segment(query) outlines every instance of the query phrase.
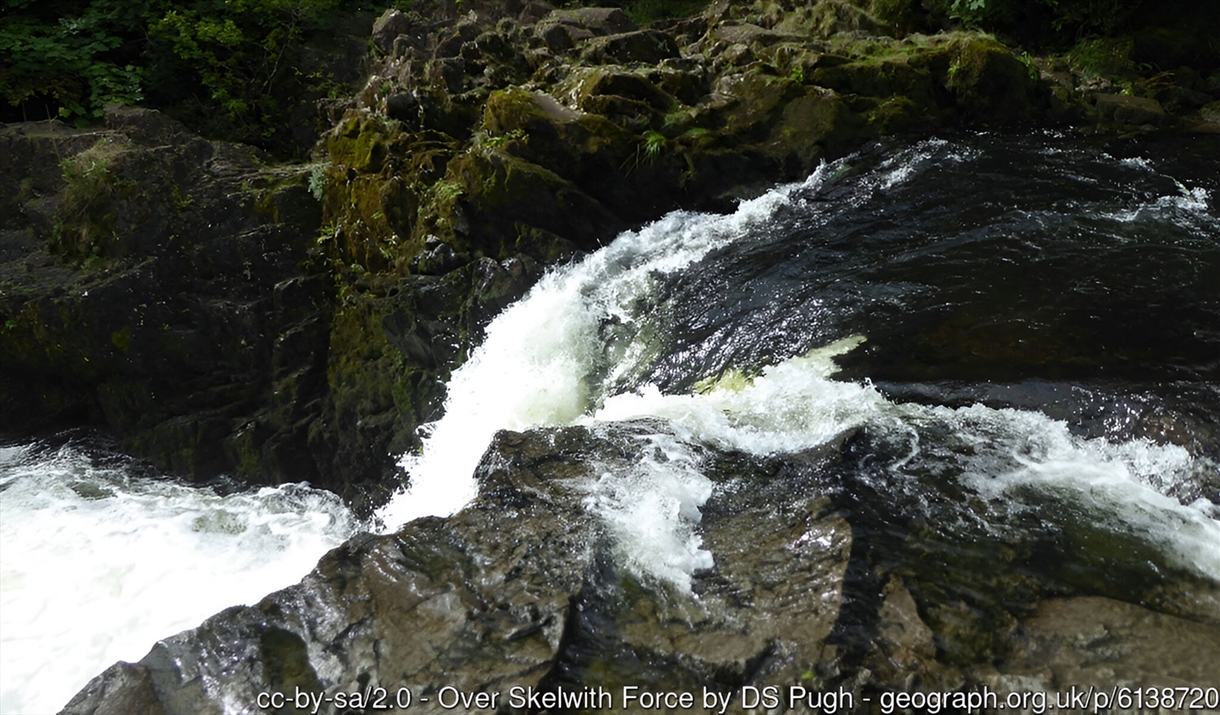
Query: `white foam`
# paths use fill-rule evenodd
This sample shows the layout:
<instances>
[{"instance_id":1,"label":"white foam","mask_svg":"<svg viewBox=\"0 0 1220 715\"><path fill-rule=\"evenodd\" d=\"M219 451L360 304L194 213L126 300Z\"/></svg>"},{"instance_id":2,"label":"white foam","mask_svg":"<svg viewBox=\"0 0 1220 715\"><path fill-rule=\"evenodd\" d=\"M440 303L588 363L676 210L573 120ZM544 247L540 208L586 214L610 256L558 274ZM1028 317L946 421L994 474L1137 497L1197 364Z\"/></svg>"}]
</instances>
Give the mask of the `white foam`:
<instances>
[{"instance_id":1,"label":"white foam","mask_svg":"<svg viewBox=\"0 0 1220 715\"><path fill-rule=\"evenodd\" d=\"M1127 167L1146 170L1153 170L1154 166L1149 160L1142 157L1131 157L1122 159L1119 163Z\"/></svg>"},{"instance_id":2,"label":"white foam","mask_svg":"<svg viewBox=\"0 0 1220 715\"><path fill-rule=\"evenodd\" d=\"M739 450L758 455L795 452L821 445L847 429L877 418L887 406L882 396L869 386L833 381L827 378L837 369L831 359L863 343L863 337L854 336L769 367L743 387L713 389L703 394L664 395L654 386L646 386L637 392L610 397L594 416L596 420L613 421L649 417L664 418L691 437L722 448Z\"/></svg>"},{"instance_id":3,"label":"white foam","mask_svg":"<svg viewBox=\"0 0 1220 715\"><path fill-rule=\"evenodd\" d=\"M669 435L655 434L640 437L642 449L641 460L630 465L606 465L600 468L599 477L590 485L586 505L603 520L615 540L618 561L638 576L653 577L689 592L692 574L699 570L713 568L713 555L702 547L702 538L695 530L701 519L701 508L713 492L713 484L702 472L702 461L691 445Z\"/></svg>"},{"instance_id":4,"label":"white foam","mask_svg":"<svg viewBox=\"0 0 1220 715\"><path fill-rule=\"evenodd\" d=\"M572 423L591 409L594 375L607 373L612 381L647 347L637 342L623 346L611 361L599 337L600 326L611 320L624 327L635 323L634 305L652 292L657 275L675 272L742 236L753 226L766 221L801 189L821 182L826 170L823 166L804 183L787 185L740 205L735 213L725 216L676 212L637 231L621 234L611 245L577 264L548 274L522 300L508 308L489 325L484 342L454 374L448 386L444 417L425 428L422 455L405 455L401 462L410 475L410 485L376 515L390 529L419 516L452 514L469 502L477 493L472 472L496 431Z\"/></svg>"},{"instance_id":5,"label":"white foam","mask_svg":"<svg viewBox=\"0 0 1220 715\"><path fill-rule=\"evenodd\" d=\"M1129 223L1148 218L1157 219L1170 212L1178 211L1197 216L1211 218L1207 215L1210 208L1210 192L1201 187L1190 188L1169 176L1178 190L1177 194L1162 196L1134 208L1101 214L1106 217L1125 223Z\"/></svg>"},{"instance_id":6,"label":"white foam","mask_svg":"<svg viewBox=\"0 0 1220 715\"><path fill-rule=\"evenodd\" d=\"M353 521L338 497L295 484L221 497L208 490L128 476L118 469L98 469L84 455L67 448L51 458L30 459L28 450L6 450L0 463L4 490L0 495L0 657L0 713L56 712L90 679L116 661L141 659L158 639L193 626L229 605L257 602L268 593L295 583L313 567L319 557L353 533Z\"/></svg>"},{"instance_id":7,"label":"white foam","mask_svg":"<svg viewBox=\"0 0 1220 715\"><path fill-rule=\"evenodd\" d=\"M1171 563L1220 582L1220 522L1212 515L1216 507L1205 499L1186 506L1167 494L1180 483L1196 479L1218 466L1209 460L1192 457L1183 447L1136 440L1114 443L1102 438L1086 439L1072 435L1066 423L1032 411L993 408L977 405L959 409L907 406L908 411L920 413L916 420L942 420L957 438L973 445L962 480L986 498L1020 501L1022 488L1035 488L1042 497L1049 496L1081 513L1082 517L1113 531L1134 535L1156 544Z\"/></svg>"},{"instance_id":8,"label":"white foam","mask_svg":"<svg viewBox=\"0 0 1220 715\"><path fill-rule=\"evenodd\" d=\"M969 160L978 155L977 151L966 149L948 151L949 144L947 140L933 138L919 142L909 149L902 150L881 162L878 169L882 172L878 178L870 183L883 191L898 185L907 183L930 167L943 165L950 162L959 163Z\"/></svg>"}]
</instances>

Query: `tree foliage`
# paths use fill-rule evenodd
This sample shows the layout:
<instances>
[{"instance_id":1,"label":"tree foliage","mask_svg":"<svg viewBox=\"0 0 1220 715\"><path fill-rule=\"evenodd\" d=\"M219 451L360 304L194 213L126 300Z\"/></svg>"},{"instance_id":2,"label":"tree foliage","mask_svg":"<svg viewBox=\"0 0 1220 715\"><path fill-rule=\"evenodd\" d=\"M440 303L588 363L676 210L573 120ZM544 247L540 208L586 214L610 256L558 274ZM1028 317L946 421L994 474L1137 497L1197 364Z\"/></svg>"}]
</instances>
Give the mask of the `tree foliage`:
<instances>
[{"instance_id":1,"label":"tree foliage","mask_svg":"<svg viewBox=\"0 0 1220 715\"><path fill-rule=\"evenodd\" d=\"M103 0L84 2L47 0L3 0L4 15L0 23L0 96L12 107L41 103L40 109L71 118L100 116L102 104L113 101L132 103L142 98L143 69L139 52L125 44L125 38L138 26L146 9L146 3Z\"/></svg>"},{"instance_id":2,"label":"tree foliage","mask_svg":"<svg viewBox=\"0 0 1220 715\"><path fill-rule=\"evenodd\" d=\"M274 145L285 130L289 104L325 79L300 72L300 54L309 38L320 35L339 13L355 9L341 7L345 0L0 0L0 98L5 106L4 119L58 116L79 122L99 117L105 103L134 103L142 100L192 116L215 134L263 145Z\"/></svg>"},{"instance_id":3,"label":"tree foliage","mask_svg":"<svg viewBox=\"0 0 1220 715\"><path fill-rule=\"evenodd\" d=\"M1119 32L1135 11L1144 4L1144 0L932 0L931 4L938 7L955 21L1030 39L1066 42L1091 34L1108 34Z\"/></svg>"},{"instance_id":4,"label":"tree foliage","mask_svg":"<svg viewBox=\"0 0 1220 715\"><path fill-rule=\"evenodd\" d=\"M175 3L149 20L148 28L153 54L172 70L179 71L189 68L206 94L206 103L237 128L238 135L249 140L269 139L280 124L273 119L281 114L289 89L301 89L296 60L304 38L322 27L325 19L340 4L338 0L196 0L189 3Z\"/></svg>"}]
</instances>

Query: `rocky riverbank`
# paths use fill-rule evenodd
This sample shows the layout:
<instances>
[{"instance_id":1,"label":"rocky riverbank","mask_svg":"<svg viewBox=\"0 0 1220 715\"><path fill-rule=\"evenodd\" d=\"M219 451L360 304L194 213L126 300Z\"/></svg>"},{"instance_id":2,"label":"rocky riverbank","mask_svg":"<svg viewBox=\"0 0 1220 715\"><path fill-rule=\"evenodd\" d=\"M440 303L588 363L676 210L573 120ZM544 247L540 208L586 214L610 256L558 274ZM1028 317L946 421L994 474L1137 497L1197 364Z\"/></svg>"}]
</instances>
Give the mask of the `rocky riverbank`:
<instances>
[{"instance_id":1,"label":"rocky riverbank","mask_svg":"<svg viewBox=\"0 0 1220 715\"><path fill-rule=\"evenodd\" d=\"M1119 568L1109 555L1112 537L1098 539L1088 518L1045 521L1041 544L1004 536L1003 518L958 495L948 482L928 504L870 479L868 430L844 433L821 448L781 458L760 459L708 449L698 456L716 489L702 509L701 544L715 554L715 564L684 582L650 574L651 563L597 509L603 471L629 471L664 445L667 435L657 422L626 422L594 429L564 428L499 434L476 471L480 496L453 517L417 519L392 535L359 537L327 555L304 581L255 605L223 611L194 630L161 640L138 664L116 663L75 697L64 713L345 712L373 704L422 712L538 712L527 694L607 692L611 697L548 710L564 712L651 712L657 709L623 694L674 693L694 700L669 712L757 712L748 698L776 695L767 712L878 711L894 693L993 692L976 712L1001 712L1011 696L1065 703L1071 688L1205 687L1220 656L1220 591L1183 574ZM1055 543L1092 544L1073 552L1070 568L1037 554ZM951 535L934 525L968 509L979 528ZM1127 603L1131 578L1152 607ZM1087 595L1065 597L1065 584L1085 582ZM702 700L709 691L723 700L710 707ZM807 694L790 703L794 686Z\"/></svg>"},{"instance_id":2,"label":"rocky riverbank","mask_svg":"<svg viewBox=\"0 0 1220 715\"><path fill-rule=\"evenodd\" d=\"M228 474L254 482L312 481L366 506L382 501L398 479L394 456L417 447L416 427L438 416L447 376L479 341L482 326L552 266L674 208L719 209L777 182L803 177L825 158L844 154L879 136L1021 125L1068 125L1106 137L1216 131L1218 88L1190 69L1172 69L1146 81L1089 75L1064 60L1024 56L985 34L959 31L908 35L910 17L879 7L828 0L794 5L714 3L696 16L639 27L619 8L554 9L544 3L417 3L414 13L388 11L373 27L367 84L351 98L320 102L326 132L311 163L285 166L242 146L201 139L153 111L111 108L104 128L80 132L55 123L8 125L3 129L3 250L0 349L5 361L1 430L25 434L66 426L93 425L117 435L129 451L193 480Z\"/></svg>"}]
</instances>

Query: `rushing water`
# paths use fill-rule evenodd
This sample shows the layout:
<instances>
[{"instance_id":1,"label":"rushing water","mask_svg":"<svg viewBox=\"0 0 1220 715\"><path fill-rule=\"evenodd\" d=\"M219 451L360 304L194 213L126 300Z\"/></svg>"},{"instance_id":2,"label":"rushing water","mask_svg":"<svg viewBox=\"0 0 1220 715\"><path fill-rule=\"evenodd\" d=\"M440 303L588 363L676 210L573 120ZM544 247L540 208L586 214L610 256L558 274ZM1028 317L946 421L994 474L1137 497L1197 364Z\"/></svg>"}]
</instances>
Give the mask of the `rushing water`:
<instances>
[{"instance_id":1,"label":"rushing water","mask_svg":"<svg viewBox=\"0 0 1220 715\"><path fill-rule=\"evenodd\" d=\"M761 456L796 452L825 442L849 428L866 427L874 434L885 487L921 495L920 479L944 474L991 502L1046 511L1046 498L1114 532L1154 544L1167 565L1220 580L1220 225L1215 204L1220 165L1175 147L1153 147L1148 155L1118 156L1051 134L1022 138L977 136L924 142L896 150L875 149L822 167L804 183L777 188L726 216L677 213L620 238L599 253L551 274L489 326L485 342L452 379L444 418L427 428L423 453L403 458L413 483L379 514L391 526L423 514L451 514L475 495L471 471L496 429L660 417L679 436L629 475L608 475L590 487L591 497L637 571L683 585L716 556L700 549L698 510L712 492L693 447L707 445Z\"/></svg>"},{"instance_id":2,"label":"rushing water","mask_svg":"<svg viewBox=\"0 0 1220 715\"><path fill-rule=\"evenodd\" d=\"M588 504L617 539L619 556L632 572L685 588L717 559L699 538L700 509L715 493L709 450L763 459L817 447L853 430L868 437L851 447L860 495L875 513L923 514L964 543L997 538L1036 541L1055 531L1063 544L1095 544L1095 531L1119 539L1141 574L1174 571L1215 584L1220 574L1220 161L1183 143L1104 150L1053 134L1019 137L970 136L873 149L823 166L804 182L782 186L724 215L679 212L622 236L601 251L551 273L488 327L485 341L450 381L444 418L426 428L423 453L403 458L412 482L378 514L387 529L421 515L453 513L475 496L473 469L496 430L648 418L660 425L639 462L627 468L607 466L586 484ZM144 475L128 461L71 441L0 449L0 513L2 520L0 712L54 711L89 678L117 659L139 659L156 639L294 581L355 527L337 499L301 486L222 494ZM1066 581L1085 579L1069 563Z\"/></svg>"},{"instance_id":3,"label":"rushing water","mask_svg":"<svg viewBox=\"0 0 1220 715\"><path fill-rule=\"evenodd\" d=\"M351 535L354 524L345 506L331 494L295 484L220 495L212 489L183 486L148 473L135 463L80 437L54 444L0 446L0 633L0 713L55 713L94 676L113 662L139 660L158 639L194 626L207 617L233 604L258 602L265 594L296 582L312 568L319 556Z\"/></svg>"}]
</instances>

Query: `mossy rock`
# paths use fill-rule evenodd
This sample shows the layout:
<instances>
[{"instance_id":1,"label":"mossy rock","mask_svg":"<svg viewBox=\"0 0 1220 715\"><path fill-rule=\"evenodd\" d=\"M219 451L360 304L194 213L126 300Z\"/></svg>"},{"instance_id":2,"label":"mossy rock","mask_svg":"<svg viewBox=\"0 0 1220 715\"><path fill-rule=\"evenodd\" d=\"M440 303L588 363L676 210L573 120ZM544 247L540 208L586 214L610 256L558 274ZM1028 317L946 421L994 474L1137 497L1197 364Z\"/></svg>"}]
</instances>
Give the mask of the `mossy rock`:
<instances>
[{"instance_id":1,"label":"mossy rock","mask_svg":"<svg viewBox=\"0 0 1220 715\"><path fill-rule=\"evenodd\" d=\"M341 473L372 475L385 474L393 468L388 446L396 434L410 433L425 420L413 409L403 411L407 401L395 398L396 383L406 377L407 361L400 351L388 342L382 323L387 306L383 298L349 289L345 290L334 315L330 337L327 376L329 395L325 434L317 439L333 442L334 467Z\"/></svg>"},{"instance_id":2,"label":"mossy rock","mask_svg":"<svg viewBox=\"0 0 1220 715\"><path fill-rule=\"evenodd\" d=\"M93 258L112 258L122 254L119 204L139 194L138 184L120 174L120 164L131 149L131 143L124 137L103 137L90 148L60 162L64 182L63 199L59 208L60 223L56 226L48 245L52 252L70 262L78 262Z\"/></svg>"},{"instance_id":3,"label":"mossy rock","mask_svg":"<svg viewBox=\"0 0 1220 715\"><path fill-rule=\"evenodd\" d=\"M801 163L811 169L817 161L827 151L832 154L838 153L859 139L868 128L860 118L851 112L841 97L834 93L816 89L812 89L804 95L790 102L783 108L780 121L772 134L770 146L773 152L780 158L791 155L798 157Z\"/></svg>"},{"instance_id":4,"label":"mossy rock","mask_svg":"<svg viewBox=\"0 0 1220 715\"><path fill-rule=\"evenodd\" d=\"M380 171L389 153L389 129L381 119L371 115L364 116L349 116L327 137L327 147L332 163L349 167L360 173L376 173Z\"/></svg>"},{"instance_id":5,"label":"mossy rock","mask_svg":"<svg viewBox=\"0 0 1220 715\"><path fill-rule=\"evenodd\" d=\"M644 74L626 71L619 68L597 67L577 70L555 88L556 94L564 97L581 111L600 115L624 126L644 127L653 125L658 118L673 108L676 103L675 98L660 89Z\"/></svg>"},{"instance_id":6,"label":"mossy rock","mask_svg":"<svg viewBox=\"0 0 1220 715\"><path fill-rule=\"evenodd\" d=\"M952 51L947 44L925 45L906 42L898 42L891 45L868 49L866 54L848 63L820 64L810 76L815 84L833 89L841 93L886 99L899 96L908 98L922 107L930 109L949 101L943 86L952 58Z\"/></svg>"},{"instance_id":7,"label":"mossy rock","mask_svg":"<svg viewBox=\"0 0 1220 715\"><path fill-rule=\"evenodd\" d=\"M307 172L295 172L273 183L255 202L255 209L274 223L292 226L295 230L305 234L315 234L320 225L322 217L322 205L310 192Z\"/></svg>"},{"instance_id":8,"label":"mossy rock","mask_svg":"<svg viewBox=\"0 0 1220 715\"><path fill-rule=\"evenodd\" d=\"M766 137L789 103L806 95L801 83L792 79L759 72L749 72L723 79L718 89L732 98L731 102L713 113L712 125L724 143L731 146L757 141Z\"/></svg>"},{"instance_id":9,"label":"mossy rock","mask_svg":"<svg viewBox=\"0 0 1220 715\"><path fill-rule=\"evenodd\" d=\"M880 34L884 28L878 21L861 7L847 0L825 0L821 2L809 3L803 7L796 7L790 12L777 12L777 22L772 22L776 31L796 35L826 39L844 33L865 33L873 35Z\"/></svg>"},{"instance_id":10,"label":"mossy rock","mask_svg":"<svg viewBox=\"0 0 1220 715\"><path fill-rule=\"evenodd\" d=\"M1037 80L1031 76L1031 71L1002 44L993 39L979 36L958 41L955 45L953 59L947 71L946 87L953 93L958 108L967 119L1003 123L1010 123L1029 119L1033 116L1037 94Z\"/></svg>"},{"instance_id":11,"label":"mossy rock","mask_svg":"<svg viewBox=\"0 0 1220 715\"><path fill-rule=\"evenodd\" d=\"M634 135L603 117L573 110L561 104L548 94L528 91L520 88L511 88L493 93L488 97L484 113L483 126L488 133L501 135L519 131L526 139L523 155L535 157L537 162L563 173L565 168L592 155L607 155L622 159L634 148Z\"/></svg>"},{"instance_id":12,"label":"mossy rock","mask_svg":"<svg viewBox=\"0 0 1220 715\"><path fill-rule=\"evenodd\" d=\"M443 196L437 209L450 214L461 249L501 259L516 254L523 225L564 237L581 250L591 250L623 228L622 222L598 202L567 180L547 168L501 151L471 151L450 162L446 183L455 187L456 195L448 199Z\"/></svg>"},{"instance_id":13,"label":"mossy rock","mask_svg":"<svg viewBox=\"0 0 1220 715\"><path fill-rule=\"evenodd\" d=\"M507 134L513 132L521 132L533 139L556 140L560 138L562 125L575 120L579 115L540 92L533 92L517 87L492 92L489 96L484 110L483 126L486 131L493 134Z\"/></svg>"}]
</instances>

